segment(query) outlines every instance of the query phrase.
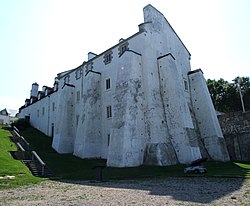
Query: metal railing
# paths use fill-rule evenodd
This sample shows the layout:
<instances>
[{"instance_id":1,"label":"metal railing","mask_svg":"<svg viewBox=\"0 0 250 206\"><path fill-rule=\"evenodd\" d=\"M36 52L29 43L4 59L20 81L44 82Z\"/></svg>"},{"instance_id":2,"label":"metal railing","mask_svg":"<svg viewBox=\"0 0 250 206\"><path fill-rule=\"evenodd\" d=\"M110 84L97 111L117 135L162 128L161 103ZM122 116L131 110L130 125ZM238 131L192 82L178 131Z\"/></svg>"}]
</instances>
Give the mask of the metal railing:
<instances>
[{"instance_id":1,"label":"metal railing","mask_svg":"<svg viewBox=\"0 0 250 206\"><path fill-rule=\"evenodd\" d=\"M22 152L25 152L26 151L22 145L25 145L28 151L29 149L30 151L30 145L26 140L24 137L19 134L19 131L14 125L13 130L14 133L16 137L17 136L19 140L20 141L16 143L16 144ZM42 172L42 176L46 175L45 174L45 169L46 165L35 151L31 151L31 160L37 160L41 166L42 171L40 172Z\"/></svg>"},{"instance_id":2,"label":"metal railing","mask_svg":"<svg viewBox=\"0 0 250 206\"><path fill-rule=\"evenodd\" d=\"M33 151L31 152L32 156L32 160L37 159L35 160L39 160L37 161L41 164L42 168L42 176L44 176L45 172L45 167L46 165L35 151Z\"/></svg>"}]
</instances>

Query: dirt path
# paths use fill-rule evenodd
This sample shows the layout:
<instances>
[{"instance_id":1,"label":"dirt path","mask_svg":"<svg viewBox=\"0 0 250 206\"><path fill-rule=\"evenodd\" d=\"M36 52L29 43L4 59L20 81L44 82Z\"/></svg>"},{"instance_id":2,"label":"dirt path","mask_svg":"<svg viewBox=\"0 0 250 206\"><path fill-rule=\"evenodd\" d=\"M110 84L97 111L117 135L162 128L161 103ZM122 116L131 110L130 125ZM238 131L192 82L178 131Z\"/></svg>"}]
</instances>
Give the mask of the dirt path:
<instances>
[{"instance_id":1,"label":"dirt path","mask_svg":"<svg viewBox=\"0 0 250 206\"><path fill-rule=\"evenodd\" d=\"M63 182L55 181L46 181L36 185L7 190L0 190L0 205L33 205L49 205L53 206L60 205L97 205L95 206L104 205L183 205L230 205L250 205L250 180L245 180L238 178L199 178L172 178L152 180L120 181L111 181L99 183L84 181L67 181Z\"/></svg>"}]
</instances>

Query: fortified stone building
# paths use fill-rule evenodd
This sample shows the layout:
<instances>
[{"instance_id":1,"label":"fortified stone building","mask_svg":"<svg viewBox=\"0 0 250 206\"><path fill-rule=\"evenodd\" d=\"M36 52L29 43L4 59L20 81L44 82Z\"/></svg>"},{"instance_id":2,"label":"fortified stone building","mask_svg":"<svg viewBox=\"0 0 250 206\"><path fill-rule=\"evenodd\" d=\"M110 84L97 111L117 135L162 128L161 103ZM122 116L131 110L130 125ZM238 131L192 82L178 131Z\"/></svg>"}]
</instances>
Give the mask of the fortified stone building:
<instances>
[{"instance_id":1,"label":"fortified stone building","mask_svg":"<svg viewBox=\"0 0 250 206\"><path fill-rule=\"evenodd\" d=\"M214 160L227 161L229 157L220 126L201 70L190 71L190 53L163 15L149 4L144 9L144 23L139 25L139 32L126 39L121 39L119 43L98 55L89 52L89 60L75 69L59 73L55 79L54 88L44 86L42 91L38 91L38 83L33 83L30 98L25 100L25 105L20 108L20 117L28 117L32 126L53 138L52 146L58 153L71 153L82 158L102 158L107 159L107 165L114 167L130 167L144 164L155 165L171 165L181 163L189 163L197 158L206 157Z\"/></svg>"}]
</instances>

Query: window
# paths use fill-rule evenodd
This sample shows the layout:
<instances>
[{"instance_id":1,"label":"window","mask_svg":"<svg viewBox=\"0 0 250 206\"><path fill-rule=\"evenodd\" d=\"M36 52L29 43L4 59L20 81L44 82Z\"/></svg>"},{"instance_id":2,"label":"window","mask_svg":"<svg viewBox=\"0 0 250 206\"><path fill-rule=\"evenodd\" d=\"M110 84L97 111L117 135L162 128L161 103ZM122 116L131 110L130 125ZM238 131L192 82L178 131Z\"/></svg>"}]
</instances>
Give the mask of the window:
<instances>
[{"instance_id":1,"label":"window","mask_svg":"<svg viewBox=\"0 0 250 206\"><path fill-rule=\"evenodd\" d=\"M53 102L52 105L52 111L55 111L55 102Z\"/></svg>"},{"instance_id":2,"label":"window","mask_svg":"<svg viewBox=\"0 0 250 206\"><path fill-rule=\"evenodd\" d=\"M113 52L111 51L107 52L104 56L104 61L105 65L111 63L113 56L112 57Z\"/></svg>"},{"instance_id":3,"label":"window","mask_svg":"<svg viewBox=\"0 0 250 206\"><path fill-rule=\"evenodd\" d=\"M107 143L107 146L109 146L110 142L110 134L107 135L108 137L107 141L108 139Z\"/></svg>"},{"instance_id":4,"label":"window","mask_svg":"<svg viewBox=\"0 0 250 206\"><path fill-rule=\"evenodd\" d=\"M107 118L111 118L112 116L112 110L111 106L107 106L106 110L107 108Z\"/></svg>"},{"instance_id":5,"label":"window","mask_svg":"<svg viewBox=\"0 0 250 206\"><path fill-rule=\"evenodd\" d=\"M44 106L43 108L42 106L42 114L44 117L45 110Z\"/></svg>"},{"instance_id":6,"label":"window","mask_svg":"<svg viewBox=\"0 0 250 206\"><path fill-rule=\"evenodd\" d=\"M80 79L82 75L82 69L77 69L79 70L76 70L75 74L75 78L78 79Z\"/></svg>"},{"instance_id":7,"label":"window","mask_svg":"<svg viewBox=\"0 0 250 206\"><path fill-rule=\"evenodd\" d=\"M93 62L90 62L86 65L85 70L85 74L86 76L88 72L93 69Z\"/></svg>"},{"instance_id":8,"label":"window","mask_svg":"<svg viewBox=\"0 0 250 206\"><path fill-rule=\"evenodd\" d=\"M128 47L129 43L128 42L124 42L126 43L121 44L118 49L119 51L119 56L121 56L125 51L129 49Z\"/></svg>"},{"instance_id":9,"label":"window","mask_svg":"<svg viewBox=\"0 0 250 206\"><path fill-rule=\"evenodd\" d=\"M110 78L106 79L106 90L109 90L110 88Z\"/></svg>"},{"instance_id":10,"label":"window","mask_svg":"<svg viewBox=\"0 0 250 206\"><path fill-rule=\"evenodd\" d=\"M184 85L185 91L188 91L188 84L187 80L184 80Z\"/></svg>"},{"instance_id":11,"label":"window","mask_svg":"<svg viewBox=\"0 0 250 206\"><path fill-rule=\"evenodd\" d=\"M69 83L70 79L70 76L68 75L64 77L64 83Z\"/></svg>"},{"instance_id":12,"label":"window","mask_svg":"<svg viewBox=\"0 0 250 206\"><path fill-rule=\"evenodd\" d=\"M78 103L80 100L80 91L77 91L76 100Z\"/></svg>"},{"instance_id":13,"label":"window","mask_svg":"<svg viewBox=\"0 0 250 206\"><path fill-rule=\"evenodd\" d=\"M37 117L39 117L39 110L37 110Z\"/></svg>"},{"instance_id":14,"label":"window","mask_svg":"<svg viewBox=\"0 0 250 206\"><path fill-rule=\"evenodd\" d=\"M121 53L124 53L127 49L127 45L123 45L121 48Z\"/></svg>"},{"instance_id":15,"label":"window","mask_svg":"<svg viewBox=\"0 0 250 206\"><path fill-rule=\"evenodd\" d=\"M76 115L76 126L78 126L79 120L79 115Z\"/></svg>"}]
</instances>

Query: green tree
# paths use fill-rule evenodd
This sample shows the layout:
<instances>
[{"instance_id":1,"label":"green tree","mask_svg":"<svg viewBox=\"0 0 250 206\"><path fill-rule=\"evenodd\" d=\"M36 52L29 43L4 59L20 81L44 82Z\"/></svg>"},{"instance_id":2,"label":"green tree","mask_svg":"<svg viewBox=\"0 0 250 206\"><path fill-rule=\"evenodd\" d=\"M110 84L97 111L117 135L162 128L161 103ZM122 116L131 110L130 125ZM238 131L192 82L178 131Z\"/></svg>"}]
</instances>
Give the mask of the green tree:
<instances>
[{"instance_id":1,"label":"green tree","mask_svg":"<svg viewBox=\"0 0 250 206\"><path fill-rule=\"evenodd\" d=\"M223 112L241 111L242 109L241 101L240 97L239 88L240 85L245 106L245 111L250 110L250 86L249 77L240 77L242 78L236 77L233 83L230 83L221 78L218 81L209 79L207 80L207 84L211 97L212 100L216 110Z\"/></svg>"}]
</instances>

